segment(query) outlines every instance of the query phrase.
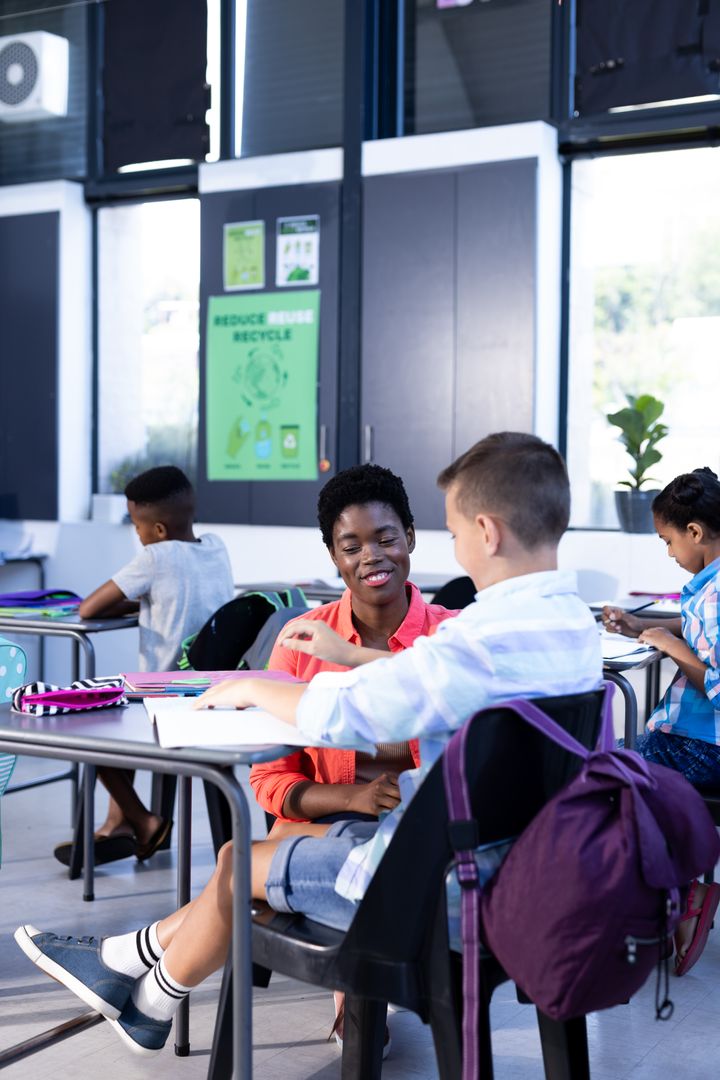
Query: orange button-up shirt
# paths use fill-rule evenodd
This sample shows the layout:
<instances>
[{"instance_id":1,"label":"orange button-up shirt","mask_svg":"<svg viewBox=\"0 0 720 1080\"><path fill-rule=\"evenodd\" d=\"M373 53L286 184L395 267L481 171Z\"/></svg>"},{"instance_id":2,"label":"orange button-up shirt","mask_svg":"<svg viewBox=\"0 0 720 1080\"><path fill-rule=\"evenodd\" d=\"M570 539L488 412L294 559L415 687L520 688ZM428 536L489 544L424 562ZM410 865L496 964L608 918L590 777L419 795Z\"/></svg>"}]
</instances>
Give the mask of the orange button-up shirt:
<instances>
[{"instance_id":1,"label":"orange button-up shirt","mask_svg":"<svg viewBox=\"0 0 720 1080\"><path fill-rule=\"evenodd\" d=\"M306 748L281 759L253 766L250 773L250 782L260 806L282 820L290 820L282 813L287 794L296 784L308 781L332 784L354 784L356 777L356 751L319 748ZM408 581L409 607L404 620L388 641L390 653L400 652L412 645L417 637L430 635L439 623L458 613L439 606L425 603L418 588ZM292 649L275 645L268 666L270 670L285 671L304 682L309 682L317 672L349 670L344 667ZM344 639L356 645L363 644L352 620L351 592L347 589L339 600L318 607L303 614L300 618L323 621ZM420 763L417 739L408 743L416 767Z\"/></svg>"}]
</instances>

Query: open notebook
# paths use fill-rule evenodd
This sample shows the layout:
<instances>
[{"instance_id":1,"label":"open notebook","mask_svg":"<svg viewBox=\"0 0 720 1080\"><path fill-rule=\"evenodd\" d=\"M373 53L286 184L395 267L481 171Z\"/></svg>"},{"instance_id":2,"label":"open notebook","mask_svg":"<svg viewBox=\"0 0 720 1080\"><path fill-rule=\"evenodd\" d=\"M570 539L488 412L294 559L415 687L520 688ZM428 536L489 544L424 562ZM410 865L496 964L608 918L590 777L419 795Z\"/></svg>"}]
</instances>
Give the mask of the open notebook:
<instances>
[{"instance_id":1,"label":"open notebook","mask_svg":"<svg viewBox=\"0 0 720 1080\"><path fill-rule=\"evenodd\" d=\"M161 747L208 746L261 746L269 745L308 746L307 737L303 737L295 726L288 724L262 709L252 708L242 710L230 708L194 709L184 698L147 698L144 706L156 728L158 741Z\"/></svg>"},{"instance_id":2,"label":"open notebook","mask_svg":"<svg viewBox=\"0 0 720 1080\"><path fill-rule=\"evenodd\" d=\"M637 639L613 633L602 631L600 635L603 660L638 660L656 651L654 647L640 643Z\"/></svg>"}]
</instances>

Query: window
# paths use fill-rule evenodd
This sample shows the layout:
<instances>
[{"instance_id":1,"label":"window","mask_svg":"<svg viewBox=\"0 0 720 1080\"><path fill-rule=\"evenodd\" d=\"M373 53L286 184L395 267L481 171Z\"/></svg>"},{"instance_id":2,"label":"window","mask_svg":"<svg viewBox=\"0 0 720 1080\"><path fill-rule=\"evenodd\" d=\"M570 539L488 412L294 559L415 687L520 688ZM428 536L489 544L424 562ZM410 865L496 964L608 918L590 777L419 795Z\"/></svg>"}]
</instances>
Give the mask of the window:
<instances>
[{"instance_id":1,"label":"window","mask_svg":"<svg viewBox=\"0 0 720 1080\"><path fill-rule=\"evenodd\" d=\"M122 492L129 479L146 468L162 464L176 464L194 477L196 464L198 389L199 201L188 199L103 208L98 213L99 280L98 293L99 356L98 387L98 492Z\"/></svg>"},{"instance_id":2,"label":"window","mask_svg":"<svg viewBox=\"0 0 720 1080\"><path fill-rule=\"evenodd\" d=\"M252 156L342 145L342 131L344 23L344 4L339 0L241 0L237 7L236 73L237 77L236 115L241 122L241 134L236 150L238 156Z\"/></svg>"},{"instance_id":3,"label":"window","mask_svg":"<svg viewBox=\"0 0 720 1080\"><path fill-rule=\"evenodd\" d=\"M651 472L659 488L681 472L706 464L719 471L720 449L717 438L717 401L720 394L720 207L720 149L704 148L584 161L573 164L572 207L570 362L568 418L568 462L573 489L573 526L617 526L612 491L626 475L628 460L605 416L624 404L624 394L650 393L664 401L669 435L660 445L664 460Z\"/></svg>"},{"instance_id":4,"label":"window","mask_svg":"<svg viewBox=\"0 0 720 1080\"><path fill-rule=\"evenodd\" d=\"M67 40L70 58L67 80L67 115L22 121L22 113L16 114L13 122L0 121L0 185L58 178L82 178L86 172L87 120L87 13L81 4L62 4L47 0L30 3L8 0L0 4L0 34L3 56L0 62L0 98L17 102L18 98L12 97L13 81L20 73L12 63L9 51L15 38L21 38L26 55L41 55L41 39L24 36L45 33ZM42 69L42 77L50 82L55 75L53 64L47 62ZM32 103L32 95L28 92L27 105Z\"/></svg>"},{"instance_id":5,"label":"window","mask_svg":"<svg viewBox=\"0 0 720 1080\"><path fill-rule=\"evenodd\" d=\"M454 6L434 0L407 0L405 20L405 134L415 134L501 124L548 117L550 112L551 6L544 0L505 0L500 4L472 1Z\"/></svg>"}]
</instances>

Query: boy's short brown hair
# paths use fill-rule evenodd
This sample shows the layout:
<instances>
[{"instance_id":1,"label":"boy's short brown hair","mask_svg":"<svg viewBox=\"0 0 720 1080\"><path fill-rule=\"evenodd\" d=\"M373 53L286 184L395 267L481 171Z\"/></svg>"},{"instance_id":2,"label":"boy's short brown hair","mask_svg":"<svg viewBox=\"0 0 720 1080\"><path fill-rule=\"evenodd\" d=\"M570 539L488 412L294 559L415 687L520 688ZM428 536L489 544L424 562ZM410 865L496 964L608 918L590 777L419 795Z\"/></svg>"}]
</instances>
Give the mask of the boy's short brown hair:
<instances>
[{"instance_id":1,"label":"boy's short brown hair","mask_svg":"<svg viewBox=\"0 0 720 1080\"><path fill-rule=\"evenodd\" d=\"M558 542L568 526L570 509L570 493L567 472L563 460L553 447L534 435L512 432L502 432L490 435L478 442L439 474L437 483L444 492L454 485L458 509L469 518L481 513L495 515L504 521L524 547L531 550L546 544Z\"/></svg>"}]
</instances>

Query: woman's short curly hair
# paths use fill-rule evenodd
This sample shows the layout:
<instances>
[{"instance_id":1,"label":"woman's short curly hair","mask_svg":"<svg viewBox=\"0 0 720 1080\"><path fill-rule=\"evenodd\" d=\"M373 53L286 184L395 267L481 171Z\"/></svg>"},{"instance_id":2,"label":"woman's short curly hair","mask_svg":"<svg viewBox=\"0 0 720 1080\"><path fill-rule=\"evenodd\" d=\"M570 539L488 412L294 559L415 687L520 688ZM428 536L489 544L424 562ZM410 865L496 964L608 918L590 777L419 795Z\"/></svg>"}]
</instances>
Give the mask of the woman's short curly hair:
<instances>
[{"instance_id":1,"label":"woman's short curly hair","mask_svg":"<svg viewBox=\"0 0 720 1080\"><path fill-rule=\"evenodd\" d=\"M406 530L413 525L413 516L411 512L406 491L402 480L388 469L374 464L364 464L349 468L338 473L327 482L319 493L317 511L323 541L328 548L332 547L334 524L345 509L352 505L367 505L371 503L380 503L393 509Z\"/></svg>"}]
</instances>

